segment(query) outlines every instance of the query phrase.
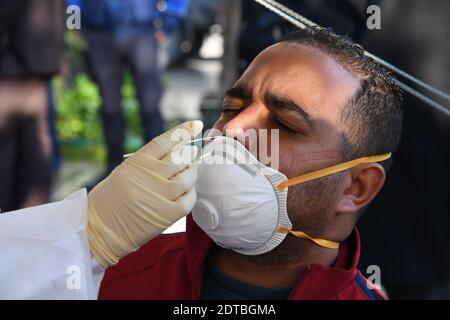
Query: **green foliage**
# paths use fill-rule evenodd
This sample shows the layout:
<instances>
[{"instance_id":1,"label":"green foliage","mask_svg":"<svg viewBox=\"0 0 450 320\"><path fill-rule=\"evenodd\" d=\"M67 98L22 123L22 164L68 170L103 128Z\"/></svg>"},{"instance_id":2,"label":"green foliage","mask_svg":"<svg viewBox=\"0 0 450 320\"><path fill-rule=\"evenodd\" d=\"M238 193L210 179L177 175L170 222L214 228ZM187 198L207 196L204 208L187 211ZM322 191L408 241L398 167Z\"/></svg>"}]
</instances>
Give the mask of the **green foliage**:
<instances>
[{"instance_id":1,"label":"green foliage","mask_svg":"<svg viewBox=\"0 0 450 320\"><path fill-rule=\"evenodd\" d=\"M81 139L99 142L101 140L99 133L101 130L98 112L101 102L101 98L97 87L89 79L86 75L81 74L76 77L73 89L65 87L64 83L60 77L54 81L57 96L58 120L57 126L59 137L63 142Z\"/></svg>"},{"instance_id":2,"label":"green foliage","mask_svg":"<svg viewBox=\"0 0 450 320\"><path fill-rule=\"evenodd\" d=\"M104 144L100 112L100 108L102 101L97 85L85 74L78 74L75 78L73 88L68 87L60 77L56 78L54 82L57 100L57 107L58 113L57 124L58 136L61 142L64 156L70 158L81 158L104 161L106 153ZM122 104L127 125L126 142L126 146L127 152L132 152L141 146L143 142L141 137L142 133L142 129L139 112L139 106L131 75L127 72L125 75L122 90L123 99Z\"/></svg>"}]
</instances>

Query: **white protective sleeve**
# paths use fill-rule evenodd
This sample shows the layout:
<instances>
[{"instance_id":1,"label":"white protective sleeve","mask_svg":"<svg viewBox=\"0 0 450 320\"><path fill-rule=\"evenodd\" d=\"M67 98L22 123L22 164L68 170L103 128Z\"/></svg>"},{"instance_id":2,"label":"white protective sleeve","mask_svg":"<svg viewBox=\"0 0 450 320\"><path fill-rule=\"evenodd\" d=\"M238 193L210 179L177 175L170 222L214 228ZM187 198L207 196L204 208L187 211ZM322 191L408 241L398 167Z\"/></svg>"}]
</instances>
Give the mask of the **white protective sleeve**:
<instances>
[{"instance_id":1,"label":"white protective sleeve","mask_svg":"<svg viewBox=\"0 0 450 320\"><path fill-rule=\"evenodd\" d=\"M84 188L61 201L49 204L0 214L0 299L73 299L80 300L97 299L99 289L104 271L90 253L87 234L87 193Z\"/></svg>"}]
</instances>

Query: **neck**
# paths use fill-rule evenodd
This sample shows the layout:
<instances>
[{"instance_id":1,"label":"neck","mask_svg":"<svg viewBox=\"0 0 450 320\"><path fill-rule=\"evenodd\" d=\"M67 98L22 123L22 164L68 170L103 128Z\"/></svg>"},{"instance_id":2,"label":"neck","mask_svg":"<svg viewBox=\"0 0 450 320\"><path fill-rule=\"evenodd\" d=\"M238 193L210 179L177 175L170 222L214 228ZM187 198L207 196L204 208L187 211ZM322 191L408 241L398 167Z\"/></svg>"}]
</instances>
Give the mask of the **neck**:
<instances>
[{"instance_id":1,"label":"neck","mask_svg":"<svg viewBox=\"0 0 450 320\"><path fill-rule=\"evenodd\" d=\"M262 265L250 257L239 254L233 251L224 249L216 246L213 250L213 259L215 263L227 276L244 283L255 286L267 288L294 288L303 272L312 264L320 264L326 266L331 266L338 256L338 250L333 250L317 248L301 261L295 264L285 265Z\"/></svg>"}]
</instances>

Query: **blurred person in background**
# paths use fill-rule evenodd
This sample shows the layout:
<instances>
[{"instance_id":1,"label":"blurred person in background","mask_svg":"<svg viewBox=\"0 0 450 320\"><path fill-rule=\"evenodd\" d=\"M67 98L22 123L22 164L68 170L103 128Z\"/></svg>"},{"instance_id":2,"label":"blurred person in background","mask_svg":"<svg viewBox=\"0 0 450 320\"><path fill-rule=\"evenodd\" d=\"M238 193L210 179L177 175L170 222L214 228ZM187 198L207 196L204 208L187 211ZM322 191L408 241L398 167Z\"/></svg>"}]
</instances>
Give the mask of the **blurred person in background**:
<instances>
[{"instance_id":1,"label":"blurred person in background","mask_svg":"<svg viewBox=\"0 0 450 320\"><path fill-rule=\"evenodd\" d=\"M166 37L162 51L167 56L165 60L163 60L162 67L165 68L170 68L179 65L184 59L186 48L185 49L186 44L190 50L190 48L186 41L188 35L187 30L193 23L191 15L190 17L194 0L170 0L166 2L167 6L165 22L166 28L164 28L170 30L166 32Z\"/></svg>"},{"instance_id":2,"label":"blurred person in background","mask_svg":"<svg viewBox=\"0 0 450 320\"><path fill-rule=\"evenodd\" d=\"M187 6L187 0L158 1L154 0L83 0L77 2L81 6L82 20L82 31L88 43L88 56L89 66L94 79L98 84L103 101L101 111L104 133L108 154L107 168L105 174L97 181L100 181L122 162L124 151L125 121L121 104L122 97L121 92L124 68L128 67L132 73L140 106L140 112L143 124L145 141L149 141L164 131L164 124L160 109L160 101L162 93L158 63L158 42L164 41L165 33L171 32L171 29L178 27L177 15L181 7Z\"/></svg>"},{"instance_id":3,"label":"blurred person in background","mask_svg":"<svg viewBox=\"0 0 450 320\"><path fill-rule=\"evenodd\" d=\"M60 71L63 54L64 9L62 0L35 1L29 0L0 0L0 182L0 210L6 211L48 203L51 184L52 148L48 122L49 93L48 89L49 79Z\"/></svg>"},{"instance_id":4,"label":"blurred person in background","mask_svg":"<svg viewBox=\"0 0 450 320\"><path fill-rule=\"evenodd\" d=\"M210 28L215 24L218 16L220 15L223 2L227 2L233 5L236 5L235 1L217 0L190 0L180 29L178 29L178 34L174 36L173 46L170 51L170 55L169 68L176 68L184 65L189 58L198 58L203 44L206 37L210 32Z\"/></svg>"}]
</instances>

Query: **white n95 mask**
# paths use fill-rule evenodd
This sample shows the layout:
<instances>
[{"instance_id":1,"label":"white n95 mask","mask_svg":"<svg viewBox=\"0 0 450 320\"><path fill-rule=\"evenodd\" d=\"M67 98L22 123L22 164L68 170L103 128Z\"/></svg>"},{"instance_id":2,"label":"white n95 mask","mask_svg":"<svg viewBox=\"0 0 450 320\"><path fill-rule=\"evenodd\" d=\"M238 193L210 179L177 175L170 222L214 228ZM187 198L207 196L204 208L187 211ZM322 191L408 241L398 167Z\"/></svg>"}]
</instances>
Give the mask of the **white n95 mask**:
<instances>
[{"instance_id":1,"label":"white n95 mask","mask_svg":"<svg viewBox=\"0 0 450 320\"><path fill-rule=\"evenodd\" d=\"M229 137L219 136L205 146L202 151L198 173L198 179L196 185L197 201L192 211L193 218L197 225L219 246L246 255L259 255L271 251L281 243L288 233L298 237L308 239L321 246L332 249L338 248L340 243L322 239L313 238L301 231L293 231L291 222L287 212L287 195L289 186L305 182L348 169L362 163L382 161L389 158L390 154L379 156L362 158L317 171L288 180L284 174L259 162L241 143Z\"/></svg>"}]
</instances>

